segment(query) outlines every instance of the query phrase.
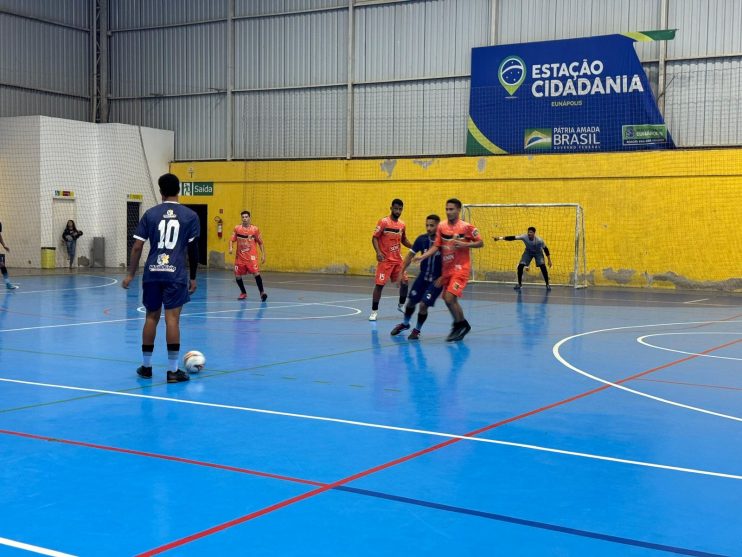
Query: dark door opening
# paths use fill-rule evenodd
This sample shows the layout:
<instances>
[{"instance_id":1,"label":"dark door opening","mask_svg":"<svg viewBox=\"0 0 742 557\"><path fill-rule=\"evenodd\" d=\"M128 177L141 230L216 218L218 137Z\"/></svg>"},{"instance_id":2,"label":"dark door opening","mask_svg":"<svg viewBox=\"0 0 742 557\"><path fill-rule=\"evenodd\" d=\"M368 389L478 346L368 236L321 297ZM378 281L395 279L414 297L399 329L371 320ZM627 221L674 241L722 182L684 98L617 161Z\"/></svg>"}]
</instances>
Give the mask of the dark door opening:
<instances>
[{"instance_id":1,"label":"dark door opening","mask_svg":"<svg viewBox=\"0 0 742 557\"><path fill-rule=\"evenodd\" d=\"M199 219L201 235L199 239L199 264L206 265L207 263L207 245L208 225L207 227L208 219L208 205L204 204L184 204L184 206L189 208L197 214Z\"/></svg>"},{"instance_id":2,"label":"dark door opening","mask_svg":"<svg viewBox=\"0 0 742 557\"><path fill-rule=\"evenodd\" d=\"M131 250L135 240L133 236L135 232L140 219L140 203L136 202L127 202L127 248L126 265L128 266L130 260Z\"/></svg>"}]
</instances>

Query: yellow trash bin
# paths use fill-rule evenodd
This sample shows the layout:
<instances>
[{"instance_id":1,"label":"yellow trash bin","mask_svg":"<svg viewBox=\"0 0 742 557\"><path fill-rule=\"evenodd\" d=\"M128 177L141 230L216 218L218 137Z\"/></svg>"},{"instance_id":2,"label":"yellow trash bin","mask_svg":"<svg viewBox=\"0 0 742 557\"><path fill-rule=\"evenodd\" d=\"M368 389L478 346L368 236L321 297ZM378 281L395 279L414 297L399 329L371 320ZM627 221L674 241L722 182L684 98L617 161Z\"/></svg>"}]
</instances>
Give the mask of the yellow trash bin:
<instances>
[{"instance_id":1,"label":"yellow trash bin","mask_svg":"<svg viewBox=\"0 0 742 557\"><path fill-rule=\"evenodd\" d=\"M56 267L56 247L41 247L41 269L52 269Z\"/></svg>"}]
</instances>

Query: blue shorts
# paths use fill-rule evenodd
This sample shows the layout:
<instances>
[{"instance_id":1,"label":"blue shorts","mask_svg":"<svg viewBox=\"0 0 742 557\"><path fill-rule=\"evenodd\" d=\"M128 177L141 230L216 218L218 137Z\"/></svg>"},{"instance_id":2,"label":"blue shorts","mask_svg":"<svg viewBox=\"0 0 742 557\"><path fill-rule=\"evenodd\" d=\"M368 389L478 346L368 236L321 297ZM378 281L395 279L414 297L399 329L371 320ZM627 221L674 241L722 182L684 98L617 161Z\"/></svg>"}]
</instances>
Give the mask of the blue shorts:
<instances>
[{"instance_id":1,"label":"blue shorts","mask_svg":"<svg viewBox=\"0 0 742 557\"><path fill-rule=\"evenodd\" d=\"M428 281L424 280L423 276L418 276L412 286L408 296L408 305L414 305L421 301L428 307L433 307L437 298L438 298L442 291L442 287L435 287L435 281Z\"/></svg>"},{"instance_id":2,"label":"blue shorts","mask_svg":"<svg viewBox=\"0 0 742 557\"><path fill-rule=\"evenodd\" d=\"M143 304L148 311L158 311L164 306L165 309L174 309L182 306L190 300L190 295L188 291L188 284L162 281L152 281L143 283Z\"/></svg>"}]
</instances>

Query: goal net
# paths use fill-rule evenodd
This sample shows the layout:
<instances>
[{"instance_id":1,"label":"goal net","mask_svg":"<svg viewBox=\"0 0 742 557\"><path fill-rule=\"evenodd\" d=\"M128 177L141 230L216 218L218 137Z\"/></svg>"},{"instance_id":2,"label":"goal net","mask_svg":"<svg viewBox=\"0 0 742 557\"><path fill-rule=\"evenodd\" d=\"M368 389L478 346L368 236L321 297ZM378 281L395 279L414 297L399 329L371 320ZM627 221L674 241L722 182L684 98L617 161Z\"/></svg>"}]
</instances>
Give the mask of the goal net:
<instances>
[{"instance_id":1,"label":"goal net","mask_svg":"<svg viewBox=\"0 0 742 557\"><path fill-rule=\"evenodd\" d=\"M579 288L587 286L583 210L579 204L570 203L544 204L467 204L463 206L463 219L478 226L486 245L484 249L472 250L472 282L490 282L513 283L517 281L516 269L526 246L520 240L491 242L492 236L516 236L527 233L529 226L536 227L536 235L543 239L550 252L553 265L549 270L551 285L567 285ZM523 283L543 284L543 278L536 262L532 261L523 274Z\"/></svg>"}]
</instances>

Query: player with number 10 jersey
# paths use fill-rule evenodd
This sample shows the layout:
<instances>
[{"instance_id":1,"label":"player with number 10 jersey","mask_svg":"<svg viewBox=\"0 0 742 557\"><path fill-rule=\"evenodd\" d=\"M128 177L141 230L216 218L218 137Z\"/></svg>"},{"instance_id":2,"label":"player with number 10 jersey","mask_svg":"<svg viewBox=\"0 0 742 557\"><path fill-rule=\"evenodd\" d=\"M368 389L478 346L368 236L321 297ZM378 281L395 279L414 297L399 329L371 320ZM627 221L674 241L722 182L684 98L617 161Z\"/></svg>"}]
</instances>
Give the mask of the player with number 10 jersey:
<instances>
[{"instance_id":1,"label":"player with number 10 jersey","mask_svg":"<svg viewBox=\"0 0 742 557\"><path fill-rule=\"evenodd\" d=\"M166 201L147 210L141 219L134 235L135 239L150 243L150 251L144 267L142 283L150 283L165 282L180 286L186 294L182 300L164 300L166 309L181 301L180 305L188 301L187 290L189 282L189 267L187 259L188 245L200 236L200 225L198 217L195 212L175 201ZM145 306L147 296L145 286Z\"/></svg>"}]
</instances>

